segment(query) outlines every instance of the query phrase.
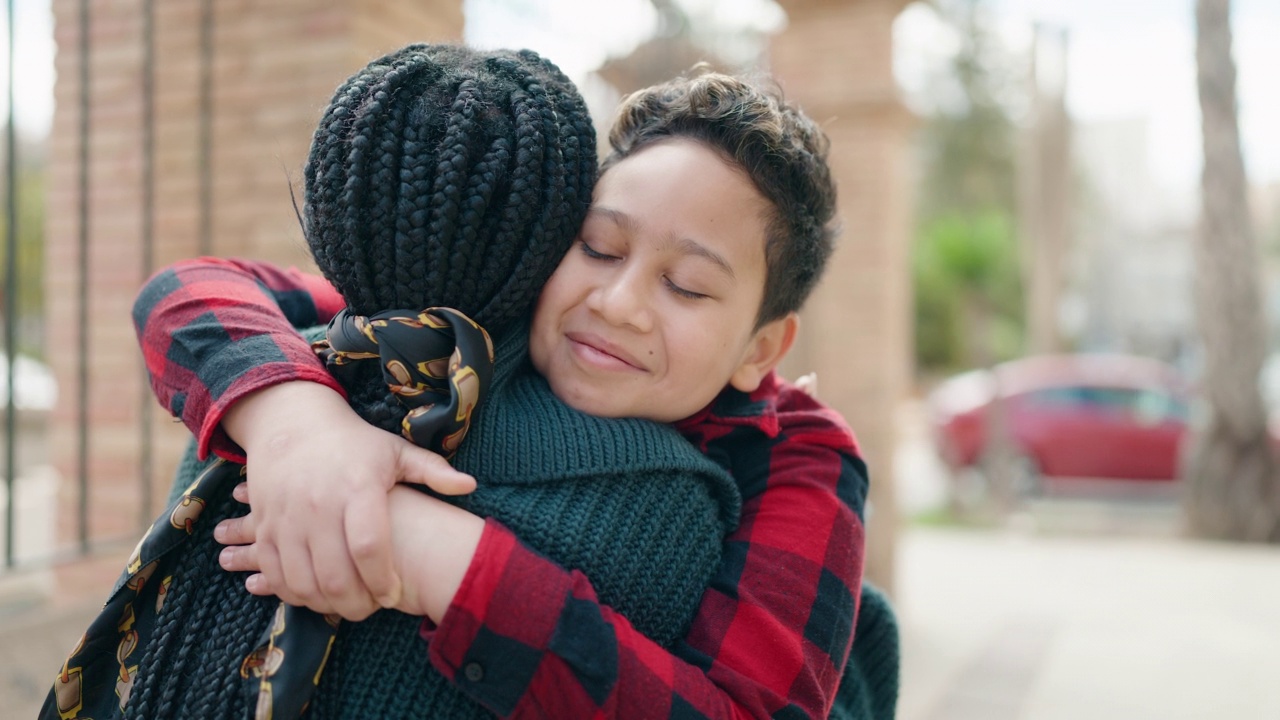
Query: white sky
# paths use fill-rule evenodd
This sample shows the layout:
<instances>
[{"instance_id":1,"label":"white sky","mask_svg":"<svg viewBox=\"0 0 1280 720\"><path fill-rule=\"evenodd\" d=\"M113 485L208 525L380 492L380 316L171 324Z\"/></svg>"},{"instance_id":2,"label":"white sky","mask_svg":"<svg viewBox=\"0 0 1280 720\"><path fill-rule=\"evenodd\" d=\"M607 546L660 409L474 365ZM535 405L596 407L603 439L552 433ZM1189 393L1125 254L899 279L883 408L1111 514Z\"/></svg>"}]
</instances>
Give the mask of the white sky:
<instances>
[{"instance_id":1,"label":"white sky","mask_svg":"<svg viewBox=\"0 0 1280 720\"><path fill-rule=\"evenodd\" d=\"M1194 186L1200 167L1199 112L1195 86L1193 0L991 0L1000 32L1014 51L1026 46L1034 21L1057 25L1070 31L1068 106L1074 116L1084 122L1118 118L1147 117L1151 133L1149 153L1155 175L1177 186ZM651 31L656 20L648 0L465 0L469 21L468 40L477 44L531 47L553 59L577 79L611 55L624 53ZM1247 166L1253 182L1280 182L1280 88L1273 79L1280 64L1280 0L1235 0L1234 19L1242 134ZM52 113L53 45L49 0L16 0L17 26L15 95L19 125L30 132L47 132ZM920 88L921 78L945 59L945 51L952 44L920 5L908 7L897 26L899 78L907 92ZM769 0L683 0L697 14L767 27L778 25L777 11ZM0 95L0 112L8 105ZM0 71L8 65L0 55Z\"/></svg>"},{"instance_id":2,"label":"white sky","mask_svg":"<svg viewBox=\"0 0 1280 720\"><path fill-rule=\"evenodd\" d=\"M992 0L1000 33L1012 51L1026 50L1034 22L1065 28L1069 34L1067 104L1076 121L1087 122L1146 117L1150 133L1148 153L1154 176L1176 191L1196 186L1201 164L1200 123L1195 71L1194 0ZM1280 64L1280 3L1275 0L1234 0L1233 23L1243 150L1252 183L1280 183L1280 88L1273 79ZM954 45L926 7L914 5L902 15L896 29L899 82L910 92L921 87L928 72L945 60L945 51Z\"/></svg>"},{"instance_id":3,"label":"white sky","mask_svg":"<svg viewBox=\"0 0 1280 720\"><path fill-rule=\"evenodd\" d=\"M52 14L48 0L14 0L16 36L14 46L15 64L14 91L17 122L19 127L30 133L44 135L51 124L53 104L54 50ZM0 48L4 48L0 57L0 87L5 87L8 68L7 42L8 24L6 12L0 7ZM7 95L0 95L0 113L7 113L8 102Z\"/></svg>"}]
</instances>

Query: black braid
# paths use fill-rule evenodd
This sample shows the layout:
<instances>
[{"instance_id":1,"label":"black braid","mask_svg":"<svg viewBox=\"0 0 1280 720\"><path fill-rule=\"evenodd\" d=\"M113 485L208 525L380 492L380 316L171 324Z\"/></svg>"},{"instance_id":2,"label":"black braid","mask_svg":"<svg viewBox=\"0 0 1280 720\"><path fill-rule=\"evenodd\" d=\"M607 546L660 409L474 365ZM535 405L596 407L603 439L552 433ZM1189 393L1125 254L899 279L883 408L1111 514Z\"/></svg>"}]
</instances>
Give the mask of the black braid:
<instances>
[{"instance_id":1,"label":"black braid","mask_svg":"<svg viewBox=\"0 0 1280 720\"><path fill-rule=\"evenodd\" d=\"M370 85L377 81L390 70L389 66L371 65L365 75L352 78L348 85L338 90L319 125L304 172L306 186L305 199L308 236L324 235L330 239L341 243L341 238L333 238L333 232L342 232L348 224L344 208L352 207L340 201L340 194L349 187L348 156L359 153L351 147L349 138L356 121L356 112ZM359 260L337 269L344 274L342 280L346 285L358 287L357 277ZM349 194L345 199L352 200Z\"/></svg>"},{"instance_id":2,"label":"black braid","mask_svg":"<svg viewBox=\"0 0 1280 720\"><path fill-rule=\"evenodd\" d=\"M454 239L458 229L457 221L465 187L469 184L463 172L465 168L471 167L471 143L475 136L474 114L478 109L478 90L474 81L467 79L461 84L451 110L448 127L437 158L431 196L430 220L427 229L430 255L440 259L433 269L447 289L452 269L449 260L457 243Z\"/></svg>"},{"instance_id":3,"label":"black braid","mask_svg":"<svg viewBox=\"0 0 1280 720\"><path fill-rule=\"evenodd\" d=\"M530 311L540 289L571 242L589 203L596 165L594 129L584 103L570 81L552 64L531 51L481 51L445 45L415 45L385 56L355 75L337 91L316 132L306 174L306 233L317 263L355 313L369 314L389 308L456 307L496 334ZM404 412L372 370L347 380L353 405L375 425L395 431Z\"/></svg>"},{"instance_id":4,"label":"black braid","mask_svg":"<svg viewBox=\"0 0 1280 720\"><path fill-rule=\"evenodd\" d=\"M475 251L480 237L489 235L496 226L487 220L496 219L497 215L488 213L491 201L500 186L500 179L509 160L508 141L504 138L497 138L485 151L464 191L464 201L460 209L459 230L457 240L453 245L450 266L454 270L447 280L446 294L455 295L465 292L464 278L476 277L483 272L483 254Z\"/></svg>"},{"instance_id":5,"label":"black braid","mask_svg":"<svg viewBox=\"0 0 1280 720\"><path fill-rule=\"evenodd\" d=\"M374 129L377 145L375 152L377 163L369 179L374 187L393 187L400 182L402 156L399 151L407 110L397 103L390 108L386 123ZM396 253L395 228L391 223L373 222L367 227L370 234L370 252L375 269L374 284L379 287L389 287L395 284ZM388 218L393 216L395 209L395 195L391 193L377 193L370 211L371 218ZM377 304L372 296L368 301L370 305Z\"/></svg>"},{"instance_id":6,"label":"black braid","mask_svg":"<svg viewBox=\"0 0 1280 720\"><path fill-rule=\"evenodd\" d=\"M193 535L183 553L174 556L176 561L167 597L154 631L155 640L147 645L124 716L127 720L171 717L242 718L249 716L249 699L240 691L239 669L241 661L253 648L262 629L270 622L277 601L250 595L242 587L246 573L228 573L218 568L217 557L222 546L212 539L213 526L225 518L243 516L248 508L230 497L228 487L226 496L212 500L193 526ZM149 582L160 582L162 578L154 575Z\"/></svg>"},{"instance_id":7,"label":"black braid","mask_svg":"<svg viewBox=\"0 0 1280 720\"><path fill-rule=\"evenodd\" d=\"M527 263L536 263L541 255L548 250L544 245L536 247L525 242L526 237L536 237L553 228L547 227L547 215L555 210L548 206L548 199L562 194L562 186L559 182L556 165L561 158L558 149L558 143L548 143L547 98L539 83L525 68L517 67L516 71L522 75L525 93L519 100L520 133L517 148L517 165L529 170L530 182L521 186L525 196L521 204L525 209L542 211L532 214L531 219L515 223L509 241L513 247L522 248L521 255L509 257L512 267ZM517 296L522 295L521 276L515 273L504 273L500 276L508 280L502 289ZM507 293L494 293L485 311L502 313L506 310L500 305L506 301ZM558 141L558 132L554 136Z\"/></svg>"}]
</instances>

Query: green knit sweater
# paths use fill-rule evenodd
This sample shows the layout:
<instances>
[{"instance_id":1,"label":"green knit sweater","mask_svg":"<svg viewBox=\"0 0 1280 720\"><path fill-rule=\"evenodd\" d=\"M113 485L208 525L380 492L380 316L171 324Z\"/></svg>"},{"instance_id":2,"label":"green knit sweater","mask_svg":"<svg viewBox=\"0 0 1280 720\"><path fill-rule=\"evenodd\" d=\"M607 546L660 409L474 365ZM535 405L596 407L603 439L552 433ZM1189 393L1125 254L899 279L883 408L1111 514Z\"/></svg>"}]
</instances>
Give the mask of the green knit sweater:
<instances>
[{"instance_id":1,"label":"green knit sweater","mask_svg":"<svg viewBox=\"0 0 1280 720\"><path fill-rule=\"evenodd\" d=\"M527 544L567 568L582 570L590 579L601 601L625 615L638 630L666 646L684 636L720 557L723 538L736 524L742 499L728 473L698 452L670 426L643 420L598 418L574 411L553 396L545 380L534 371L527 357L528 332L513 332L499 341L494 379L489 398L454 460L455 467L477 477L478 489L459 503L479 515L499 519ZM484 718L490 714L459 691L427 663L426 644L417 633L421 618L384 610L360 623L344 623L307 716L317 718ZM192 477L187 475L176 482L183 488Z\"/></svg>"}]
</instances>

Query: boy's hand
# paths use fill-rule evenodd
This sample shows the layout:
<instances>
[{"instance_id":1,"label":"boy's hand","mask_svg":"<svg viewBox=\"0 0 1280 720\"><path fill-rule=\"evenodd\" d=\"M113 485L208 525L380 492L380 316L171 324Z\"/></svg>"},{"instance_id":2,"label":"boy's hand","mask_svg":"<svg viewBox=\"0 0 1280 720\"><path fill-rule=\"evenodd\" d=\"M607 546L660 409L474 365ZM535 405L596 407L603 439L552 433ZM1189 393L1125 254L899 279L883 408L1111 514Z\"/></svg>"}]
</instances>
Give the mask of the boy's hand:
<instances>
[{"instance_id":1,"label":"boy's hand","mask_svg":"<svg viewBox=\"0 0 1280 720\"><path fill-rule=\"evenodd\" d=\"M403 488L392 489L391 529L394 534L393 551L397 565L406 576L403 591L394 607L404 613L430 617L439 622L447 610L471 562L484 528L484 520L461 509L420 493ZM263 596L275 595L292 604L301 604L287 597L287 591L272 584L261 571L258 545L254 543L256 519L252 511L244 517L224 520L215 529L215 539L228 545L220 554L219 561L224 570L254 573L246 579L245 586L250 593ZM242 502L249 502L247 485L241 484L235 488L233 495ZM306 605L311 609L326 614L337 611L333 606L319 603ZM376 611L381 606L369 601L360 617L352 616L347 619L358 620Z\"/></svg>"},{"instance_id":2,"label":"boy's hand","mask_svg":"<svg viewBox=\"0 0 1280 720\"><path fill-rule=\"evenodd\" d=\"M366 423L333 391L315 383L291 382L265 388L238 401L222 420L225 430L245 449L248 460L248 489L253 500L254 558L269 586L285 601L359 621L379 606L392 607L398 603L403 586L393 564L387 494L397 482L422 483L443 494L464 494L475 489L474 479L453 469L442 457Z\"/></svg>"}]
</instances>

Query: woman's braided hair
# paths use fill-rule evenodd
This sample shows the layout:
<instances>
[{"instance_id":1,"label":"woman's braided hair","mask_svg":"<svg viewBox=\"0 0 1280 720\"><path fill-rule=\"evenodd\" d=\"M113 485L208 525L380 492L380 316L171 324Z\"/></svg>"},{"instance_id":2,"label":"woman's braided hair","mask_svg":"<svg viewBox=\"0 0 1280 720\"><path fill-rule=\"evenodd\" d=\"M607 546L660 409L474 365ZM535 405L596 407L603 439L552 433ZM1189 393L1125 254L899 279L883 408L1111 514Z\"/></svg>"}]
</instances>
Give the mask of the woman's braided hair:
<instances>
[{"instance_id":1,"label":"woman's braided hair","mask_svg":"<svg viewBox=\"0 0 1280 720\"><path fill-rule=\"evenodd\" d=\"M316 263L358 316L390 309L446 306L460 310L496 335L531 309L539 291L569 247L589 204L597 166L594 128L581 95L557 67L532 51L482 51L450 45L413 45L374 61L339 87L316 130L305 172L304 230ZM365 364L346 378L353 406L373 424L396 433L405 410L388 391L375 364Z\"/></svg>"},{"instance_id":2,"label":"woman's braided hair","mask_svg":"<svg viewBox=\"0 0 1280 720\"><path fill-rule=\"evenodd\" d=\"M540 290L568 248L586 213L597 171L594 128L578 90L556 66L531 51L482 51L448 45L412 45L372 62L339 87L316 130L305 170L304 231L316 262L356 314L369 315L382 310L450 306L470 316L496 335L530 312ZM243 590L244 573L226 573L217 566L218 545L211 536L217 522L248 510L228 495L206 508L173 572L171 590L124 713L127 718L175 717L240 718L252 710L252 700L238 690L240 664L271 619L277 600L250 596ZM353 407L373 424L396 433L406 410L390 394L377 363L364 363L346 381Z\"/></svg>"},{"instance_id":3,"label":"woman's braided hair","mask_svg":"<svg viewBox=\"0 0 1280 720\"><path fill-rule=\"evenodd\" d=\"M525 313L573 239L588 206L596 169L594 129L581 96L557 67L531 51L481 51L450 45L413 45L374 61L339 87L316 131L305 170L305 233L316 262L356 314L367 315L382 310L440 305L456 308L494 332Z\"/></svg>"}]
</instances>

